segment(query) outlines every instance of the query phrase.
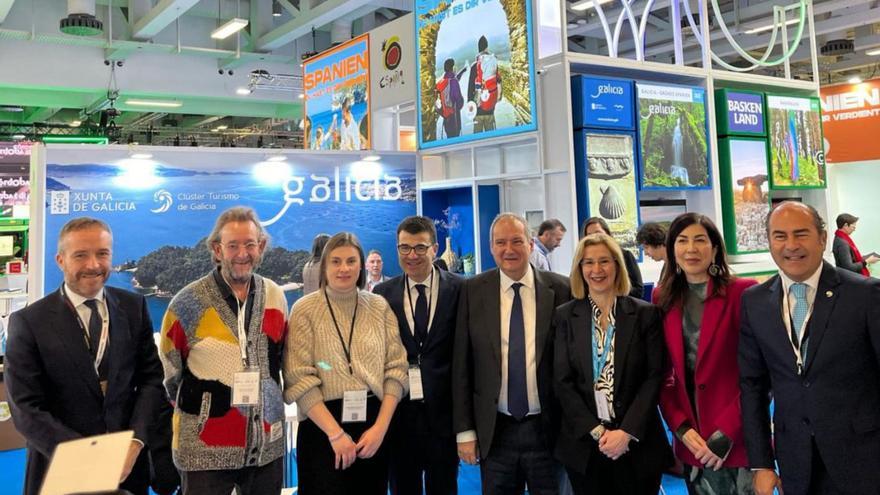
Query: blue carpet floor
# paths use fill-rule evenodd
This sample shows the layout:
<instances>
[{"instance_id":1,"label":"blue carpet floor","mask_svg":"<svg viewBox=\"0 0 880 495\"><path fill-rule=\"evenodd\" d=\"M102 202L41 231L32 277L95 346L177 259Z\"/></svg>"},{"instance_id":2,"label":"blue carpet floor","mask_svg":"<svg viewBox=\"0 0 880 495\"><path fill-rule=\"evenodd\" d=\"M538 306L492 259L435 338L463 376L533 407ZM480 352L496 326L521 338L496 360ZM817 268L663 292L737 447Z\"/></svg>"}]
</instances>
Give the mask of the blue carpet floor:
<instances>
[{"instance_id":1,"label":"blue carpet floor","mask_svg":"<svg viewBox=\"0 0 880 495\"><path fill-rule=\"evenodd\" d=\"M25 450L0 451L0 495L21 495L22 491L25 463ZM480 479L478 466L462 466L459 475L459 495L478 495L480 491ZM686 495L686 489L681 479L665 476L663 480L663 488L666 495Z\"/></svg>"}]
</instances>

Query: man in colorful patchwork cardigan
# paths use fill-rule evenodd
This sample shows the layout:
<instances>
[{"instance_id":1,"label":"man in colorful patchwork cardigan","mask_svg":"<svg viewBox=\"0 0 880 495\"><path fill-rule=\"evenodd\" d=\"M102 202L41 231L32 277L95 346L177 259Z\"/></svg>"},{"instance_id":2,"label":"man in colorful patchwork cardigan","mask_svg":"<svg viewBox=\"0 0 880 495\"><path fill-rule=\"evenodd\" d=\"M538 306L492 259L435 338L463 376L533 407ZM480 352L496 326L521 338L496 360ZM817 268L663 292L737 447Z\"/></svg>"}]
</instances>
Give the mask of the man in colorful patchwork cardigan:
<instances>
[{"instance_id":1,"label":"man in colorful patchwork cardigan","mask_svg":"<svg viewBox=\"0 0 880 495\"><path fill-rule=\"evenodd\" d=\"M175 465L181 470L184 495L230 493L235 487L241 495L280 493L283 478L284 410L280 381L281 354L287 320L287 305L283 290L273 282L254 273L268 240L253 210L246 208L233 208L221 214L213 231L206 241L218 266L212 272L182 289L171 302L162 324L161 356L165 373L165 387L175 404L172 448ZM250 390L241 386L246 383L253 385ZM257 382L259 393L252 393Z\"/></svg>"}]
</instances>

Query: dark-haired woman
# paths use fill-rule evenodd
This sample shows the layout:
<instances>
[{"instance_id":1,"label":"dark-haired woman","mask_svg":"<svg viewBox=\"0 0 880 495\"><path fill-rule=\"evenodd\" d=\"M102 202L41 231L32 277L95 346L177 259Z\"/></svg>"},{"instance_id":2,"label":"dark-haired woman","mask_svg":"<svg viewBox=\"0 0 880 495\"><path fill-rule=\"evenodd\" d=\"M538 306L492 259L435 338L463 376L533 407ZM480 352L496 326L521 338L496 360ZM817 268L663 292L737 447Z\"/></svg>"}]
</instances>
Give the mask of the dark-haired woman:
<instances>
[{"instance_id":1,"label":"dark-haired woman","mask_svg":"<svg viewBox=\"0 0 880 495\"><path fill-rule=\"evenodd\" d=\"M667 424L675 434L674 452L684 465L685 480L690 493L698 495L721 494L752 494L752 473L749 469L743 437L738 378L737 354L740 320L741 295L745 289L756 284L755 280L734 278L727 263L721 234L711 220L701 214L687 213L676 218L671 224L667 238L667 269L654 294L654 299L664 312L664 334L670 365L660 393L660 407Z\"/></svg>"},{"instance_id":2,"label":"dark-haired woman","mask_svg":"<svg viewBox=\"0 0 880 495\"><path fill-rule=\"evenodd\" d=\"M555 320L556 335L554 347L554 387L562 413L561 427L554 454L565 466L576 495L656 495L660 487L661 475L672 459L656 406L664 368L664 351L660 313L655 306L627 295L629 286L621 249L611 237L604 234L593 234L580 240L574 258L570 278L573 300L557 308Z\"/></svg>"},{"instance_id":3,"label":"dark-haired woman","mask_svg":"<svg viewBox=\"0 0 880 495\"><path fill-rule=\"evenodd\" d=\"M642 276L637 262L633 254L628 249L623 249L623 254L625 263L625 267L630 281L630 288L629 295L638 299L644 299L644 288ZM592 234L599 233L604 233L605 235L612 236L609 226L603 218L599 217L591 217L584 222L582 229L582 237Z\"/></svg>"},{"instance_id":4,"label":"dark-haired woman","mask_svg":"<svg viewBox=\"0 0 880 495\"><path fill-rule=\"evenodd\" d=\"M299 299L293 306L286 343L284 361L285 401L297 403L300 423L297 437L299 493L303 495L386 495L388 482L388 462L384 440L398 402L405 393L407 381L406 352L401 342L396 317L384 298L363 290L367 279L362 246L353 234L343 232L335 235L327 242L321 260L321 289Z\"/></svg>"}]
</instances>

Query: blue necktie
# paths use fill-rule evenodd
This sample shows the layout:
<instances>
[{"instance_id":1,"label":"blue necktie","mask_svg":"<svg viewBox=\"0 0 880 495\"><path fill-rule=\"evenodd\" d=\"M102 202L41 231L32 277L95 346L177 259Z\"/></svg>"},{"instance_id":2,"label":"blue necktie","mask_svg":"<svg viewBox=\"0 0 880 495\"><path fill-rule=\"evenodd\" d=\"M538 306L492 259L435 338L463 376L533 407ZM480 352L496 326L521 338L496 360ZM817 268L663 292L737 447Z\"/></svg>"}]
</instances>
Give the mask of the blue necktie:
<instances>
[{"instance_id":1,"label":"blue necktie","mask_svg":"<svg viewBox=\"0 0 880 495\"><path fill-rule=\"evenodd\" d=\"M800 340L801 333L803 329L803 325L806 319L808 311L808 304L806 294L807 285L803 283L795 283L790 286L789 292L795 297L796 304L791 313L793 327L792 332L797 337L796 341Z\"/></svg>"},{"instance_id":2,"label":"blue necktie","mask_svg":"<svg viewBox=\"0 0 880 495\"><path fill-rule=\"evenodd\" d=\"M529 410L526 374L526 358L525 333L522 300L519 291L523 284L515 283L511 286L514 292L514 297L510 316L508 346L508 411L515 419L520 420L526 416Z\"/></svg>"},{"instance_id":3,"label":"blue necktie","mask_svg":"<svg viewBox=\"0 0 880 495\"><path fill-rule=\"evenodd\" d=\"M414 334L416 341L420 348L427 338L429 319L429 311L425 289L427 287L423 284L416 284L415 287L418 292L418 299L416 302L413 316L414 326Z\"/></svg>"}]
</instances>

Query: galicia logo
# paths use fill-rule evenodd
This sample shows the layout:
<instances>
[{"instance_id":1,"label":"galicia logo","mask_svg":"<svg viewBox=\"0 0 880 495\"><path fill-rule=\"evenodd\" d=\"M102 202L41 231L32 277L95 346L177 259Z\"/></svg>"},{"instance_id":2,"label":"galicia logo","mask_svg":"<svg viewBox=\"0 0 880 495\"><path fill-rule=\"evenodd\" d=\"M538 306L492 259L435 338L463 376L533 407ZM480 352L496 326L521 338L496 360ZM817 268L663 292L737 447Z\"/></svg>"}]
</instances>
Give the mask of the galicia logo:
<instances>
[{"instance_id":1,"label":"galicia logo","mask_svg":"<svg viewBox=\"0 0 880 495\"><path fill-rule=\"evenodd\" d=\"M623 95L624 91L623 86L616 86L610 83L606 83L598 86L597 89L597 94L591 96L591 98L597 98L604 94Z\"/></svg>"},{"instance_id":2,"label":"galicia logo","mask_svg":"<svg viewBox=\"0 0 880 495\"><path fill-rule=\"evenodd\" d=\"M164 189L160 189L154 193L153 200L157 203L162 203L159 207L151 210L151 212L156 213L164 213L168 211L171 207L173 203L173 199L171 193Z\"/></svg>"}]
</instances>

